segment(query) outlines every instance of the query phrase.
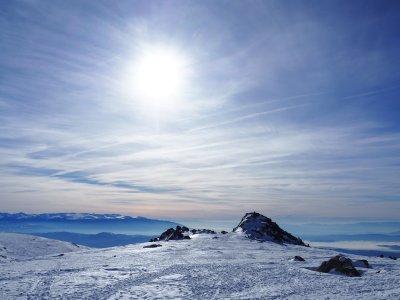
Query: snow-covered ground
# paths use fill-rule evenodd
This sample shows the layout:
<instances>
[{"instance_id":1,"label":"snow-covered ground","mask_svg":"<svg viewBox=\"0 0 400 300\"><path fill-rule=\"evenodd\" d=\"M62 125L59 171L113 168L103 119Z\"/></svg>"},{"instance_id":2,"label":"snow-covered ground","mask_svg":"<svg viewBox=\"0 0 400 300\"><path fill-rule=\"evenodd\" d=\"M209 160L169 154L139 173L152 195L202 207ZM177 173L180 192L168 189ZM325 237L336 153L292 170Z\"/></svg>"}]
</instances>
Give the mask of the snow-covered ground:
<instances>
[{"instance_id":1,"label":"snow-covered ground","mask_svg":"<svg viewBox=\"0 0 400 300\"><path fill-rule=\"evenodd\" d=\"M4 261L0 263L0 299L287 299L400 299L400 262L384 258L359 257L351 254L349 258L368 259L373 269L358 269L363 272L362 277L349 277L332 274L320 273L310 270L338 253L333 251L290 245L281 245L270 242L262 243L246 239L242 233L230 233L225 235L200 234L192 236L192 240L158 242L162 247L147 249L142 247L150 243L121 247L87 250L67 253L63 256L45 256L12 261ZM305 262L291 261L295 255L303 256Z\"/></svg>"},{"instance_id":2,"label":"snow-covered ground","mask_svg":"<svg viewBox=\"0 0 400 300\"><path fill-rule=\"evenodd\" d=\"M80 251L89 248L66 242L49 239L30 235L13 233L6 233L0 232L0 263L6 261L30 259L40 256L62 254L75 251Z\"/></svg>"}]
</instances>

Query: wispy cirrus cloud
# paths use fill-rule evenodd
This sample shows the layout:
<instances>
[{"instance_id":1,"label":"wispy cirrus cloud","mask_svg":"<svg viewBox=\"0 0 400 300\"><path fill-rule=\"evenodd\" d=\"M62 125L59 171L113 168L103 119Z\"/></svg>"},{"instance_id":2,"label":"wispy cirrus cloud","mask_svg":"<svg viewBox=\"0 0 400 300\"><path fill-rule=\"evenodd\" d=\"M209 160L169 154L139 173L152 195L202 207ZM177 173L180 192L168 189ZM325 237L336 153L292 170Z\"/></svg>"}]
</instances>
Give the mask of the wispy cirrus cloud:
<instances>
[{"instance_id":1,"label":"wispy cirrus cloud","mask_svg":"<svg viewBox=\"0 0 400 300\"><path fill-rule=\"evenodd\" d=\"M236 218L248 210L260 210L273 216L288 215L332 217L337 216L375 218L397 218L399 209L400 148L399 123L393 115L398 95L396 72L392 65L397 52L390 48L365 48L366 39L354 44L347 43L359 32L333 19L323 19L314 12L329 4L299 7L288 14L284 3L275 2L247 5L236 3L228 8L217 3L154 3L122 1L112 6L102 1L94 3L58 3L42 1L37 3L22 2L2 4L6 12L1 15L0 37L4 42L0 76L0 203L3 210L50 211L71 210L121 212L159 217ZM138 101L121 88L131 80L124 77L125 71L143 44L152 42L173 45L185 51L193 60L191 83L179 107L152 115L143 114ZM379 19L360 19L367 34L379 23L382 29L389 26ZM353 100L368 98L366 106ZM349 22L350 16L341 16L343 23ZM388 66L382 77L380 65ZM395 36L393 31L380 38ZM356 73L362 73L363 81L356 77ZM353 60L355 55L364 58ZM340 15L336 9L332 15Z\"/></svg>"}]
</instances>

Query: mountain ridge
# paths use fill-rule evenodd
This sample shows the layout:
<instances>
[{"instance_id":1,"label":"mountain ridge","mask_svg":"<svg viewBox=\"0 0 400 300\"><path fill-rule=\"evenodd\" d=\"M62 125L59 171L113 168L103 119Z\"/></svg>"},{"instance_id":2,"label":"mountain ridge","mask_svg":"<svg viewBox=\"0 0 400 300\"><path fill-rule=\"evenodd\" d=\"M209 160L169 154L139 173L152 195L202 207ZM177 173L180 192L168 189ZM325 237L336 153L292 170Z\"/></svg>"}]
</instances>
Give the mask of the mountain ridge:
<instances>
[{"instance_id":1,"label":"mountain ridge","mask_svg":"<svg viewBox=\"0 0 400 300\"><path fill-rule=\"evenodd\" d=\"M117 220L124 221L139 220L144 221L148 220L155 221L170 222L164 220L152 219L140 216L134 217L129 216L120 214L107 214L85 213L52 213L30 214L21 212L17 213L10 213L0 212L0 221L55 221L59 220L64 221L104 221L111 220L115 221Z\"/></svg>"},{"instance_id":2,"label":"mountain ridge","mask_svg":"<svg viewBox=\"0 0 400 300\"><path fill-rule=\"evenodd\" d=\"M102 232L108 232L132 235L138 234L147 235L154 235L160 231L180 224L171 221L152 219L139 216L137 217L126 216L119 214L105 214L83 213L53 213L37 214L15 213L6 213L0 212L0 231L6 232L29 233L58 232L63 231L67 228L69 232L92 234L96 234Z\"/></svg>"},{"instance_id":3,"label":"mountain ridge","mask_svg":"<svg viewBox=\"0 0 400 300\"><path fill-rule=\"evenodd\" d=\"M233 228L233 232L242 232L250 239L261 241L270 241L280 243L295 244L293 245L308 246L301 239L294 236L288 232L279 227L279 225L271 220L271 219L259 213L255 212L246 213L237 226Z\"/></svg>"}]
</instances>

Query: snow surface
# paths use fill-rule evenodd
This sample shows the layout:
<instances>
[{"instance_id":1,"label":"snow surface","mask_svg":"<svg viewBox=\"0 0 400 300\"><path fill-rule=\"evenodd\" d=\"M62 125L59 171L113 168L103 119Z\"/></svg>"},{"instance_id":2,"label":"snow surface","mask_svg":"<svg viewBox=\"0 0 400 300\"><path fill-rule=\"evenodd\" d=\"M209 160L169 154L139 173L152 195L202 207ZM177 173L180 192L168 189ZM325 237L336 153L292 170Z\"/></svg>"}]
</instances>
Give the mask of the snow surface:
<instances>
[{"instance_id":1,"label":"snow surface","mask_svg":"<svg viewBox=\"0 0 400 300\"><path fill-rule=\"evenodd\" d=\"M13 233L6 233L0 232L0 263L6 261L30 259L41 256L52 255L84 250L89 248L66 242L49 239L30 235Z\"/></svg>"},{"instance_id":2,"label":"snow surface","mask_svg":"<svg viewBox=\"0 0 400 300\"><path fill-rule=\"evenodd\" d=\"M244 233L229 233L225 235L199 234L193 235L191 240L158 242L162 247L147 249L142 248L147 243L128 246L67 253L63 256L48 256L17 261L7 261L0 264L0 299L396 299L400 299L400 261L351 255L351 259L368 259L373 269L358 268L362 273L362 277L348 277L340 275L315 272L313 268L317 267L324 261L338 254L333 251L293 245L283 245L270 242L262 243L247 239ZM294 262L290 260L296 255L302 256L306 262Z\"/></svg>"}]
</instances>

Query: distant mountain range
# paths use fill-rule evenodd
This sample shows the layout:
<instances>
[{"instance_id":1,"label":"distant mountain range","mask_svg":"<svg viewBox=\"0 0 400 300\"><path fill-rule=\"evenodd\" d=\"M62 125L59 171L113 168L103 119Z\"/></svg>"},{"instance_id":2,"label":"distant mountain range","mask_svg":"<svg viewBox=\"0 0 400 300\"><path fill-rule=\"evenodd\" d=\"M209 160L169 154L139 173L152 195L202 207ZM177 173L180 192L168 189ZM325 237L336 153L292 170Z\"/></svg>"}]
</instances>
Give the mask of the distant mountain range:
<instances>
[{"instance_id":1,"label":"distant mountain range","mask_svg":"<svg viewBox=\"0 0 400 300\"><path fill-rule=\"evenodd\" d=\"M151 219L143 217L134 217L117 214L103 214L81 213L57 213L37 214L15 213L0 213L0 231L26 233L61 232L71 232L89 234L96 234L102 232L108 232L132 235L138 234L147 235L154 235L178 224L174 222L162 220Z\"/></svg>"},{"instance_id":2,"label":"distant mountain range","mask_svg":"<svg viewBox=\"0 0 400 300\"><path fill-rule=\"evenodd\" d=\"M0 232L27 233L93 247L110 247L142 242L149 240L170 228L174 228L180 224L170 221L151 219L143 217L134 217L118 214L69 213L52 213L38 214L16 213L0 213ZM240 229L250 237L260 240L265 240L269 239L286 242L290 240L294 243L294 237L287 239L292 236L285 231L274 227L269 219L253 212L245 216L245 222L236 229ZM364 241L372 241L377 243L392 242L400 242L400 234L396 229L388 233L351 234L341 233L333 234L328 230L323 234L301 234L303 240L310 242ZM292 232L302 231L294 227ZM376 227L381 228L381 224L377 222ZM342 228L341 224L336 227ZM389 249L394 251L399 249Z\"/></svg>"},{"instance_id":3,"label":"distant mountain range","mask_svg":"<svg viewBox=\"0 0 400 300\"><path fill-rule=\"evenodd\" d=\"M156 220L150 219L143 217L133 217L117 214L104 214L82 213L48 213L40 214L12 213L0 213L0 221L41 221L45 222L52 221L64 221L62 222L71 221L73 222L78 221L112 221L135 222L137 221L160 222L160 220Z\"/></svg>"}]
</instances>

